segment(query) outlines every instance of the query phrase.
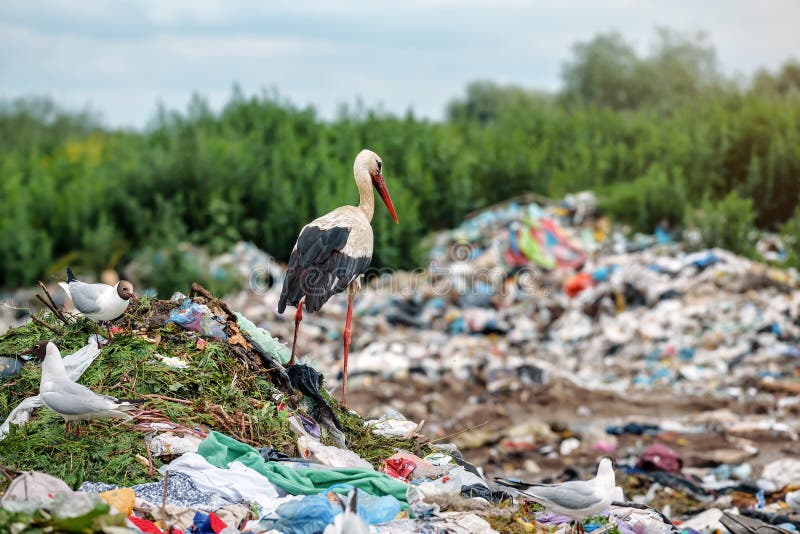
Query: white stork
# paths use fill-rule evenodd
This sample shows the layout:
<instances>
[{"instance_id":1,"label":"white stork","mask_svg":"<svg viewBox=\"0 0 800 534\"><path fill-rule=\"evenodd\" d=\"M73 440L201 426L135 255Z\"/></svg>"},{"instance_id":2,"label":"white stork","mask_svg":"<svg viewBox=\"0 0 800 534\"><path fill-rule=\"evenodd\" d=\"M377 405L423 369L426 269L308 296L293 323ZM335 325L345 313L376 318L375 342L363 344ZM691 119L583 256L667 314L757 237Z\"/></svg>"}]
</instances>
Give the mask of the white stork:
<instances>
[{"instance_id":1,"label":"white stork","mask_svg":"<svg viewBox=\"0 0 800 534\"><path fill-rule=\"evenodd\" d=\"M354 163L354 177L361 198L358 206L342 206L316 219L303 227L291 254L278 306L278 313L284 313L287 303L296 307L295 327L290 365L294 365L296 344L303 305L311 313L318 311L331 296L348 288L348 306L343 337L344 352L343 367L342 404L346 406L346 393L348 358L351 336L352 307L360 278L370 263L373 251L373 234L371 223L374 212L374 200L372 185L376 188L396 224L398 219L382 174L382 159L370 150L364 149L357 156Z\"/></svg>"}]
</instances>

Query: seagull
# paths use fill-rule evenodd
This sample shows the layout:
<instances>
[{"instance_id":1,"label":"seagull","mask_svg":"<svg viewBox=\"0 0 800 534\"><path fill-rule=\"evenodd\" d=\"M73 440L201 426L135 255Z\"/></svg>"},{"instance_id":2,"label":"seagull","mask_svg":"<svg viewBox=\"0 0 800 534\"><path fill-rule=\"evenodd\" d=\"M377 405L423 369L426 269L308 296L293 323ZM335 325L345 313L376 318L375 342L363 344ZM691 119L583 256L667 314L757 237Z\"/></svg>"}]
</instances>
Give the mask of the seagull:
<instances>
[{"instance_id":1,"label":"seagull","mask_svg":"<svg viewBox=\"0 0 800 534\"><path fill-rule=\"evenodd\" d=\"M334 494L342 508L343 512L335 517L333 522L326 527L323 534L369 534L370 530L362 518L357 514L357 495L358 489L355 487L349 501L345 504L344 499L337 494Z\"/></svg>"},{"instance_id":2,"label":"seagull","mask_svg":"<svg viewBox=\"0 0 800 534\"><path fill-rule=\"evenodd\" d=\"M114 320L122 316L130 303L130 299L136 299L132 284L124 279L113 286L101 283L91 284L79 281L68 266L67 271L67 282L58 282L60 286L70 298L78 311L83 315L96 323Z\"/></svg>"},{"instance_id":3,"label":"seagull","mask_svg":"<svg viewBox=\"0 0 800 534\"><path fill-rule=\"evenodd\" d=\"M132 402L122 401L110 396L96 394L88 388L73 381L67 376L60 352L54 343L47 341L40 341L31 349L21 354L34 354L39 359L43 359L39 395L46 406L63 417L65 421L65 436L70 430L70 423L74 421L120 417L129 420L133 418L125 412L137 408ZM76 436L80 432L76 425Z\"/></svg>"},{"instance_id":4,"label":"seagull","mask_svg":"<svg viewBox=\"0 0 800 534\"><path fill-rule=\"evenodd\" d=\"M571 481L555 484L530 484L499 478L494 479L500 484L516 490L521 494L542 505L549 510L560 515L566 516L577 522L579 529L583 532L582 520L608 510L616 492L615 476L612 461L608 458L603 458L599 464L596 477L587 481Z\"/></svg>"}]
</instances>

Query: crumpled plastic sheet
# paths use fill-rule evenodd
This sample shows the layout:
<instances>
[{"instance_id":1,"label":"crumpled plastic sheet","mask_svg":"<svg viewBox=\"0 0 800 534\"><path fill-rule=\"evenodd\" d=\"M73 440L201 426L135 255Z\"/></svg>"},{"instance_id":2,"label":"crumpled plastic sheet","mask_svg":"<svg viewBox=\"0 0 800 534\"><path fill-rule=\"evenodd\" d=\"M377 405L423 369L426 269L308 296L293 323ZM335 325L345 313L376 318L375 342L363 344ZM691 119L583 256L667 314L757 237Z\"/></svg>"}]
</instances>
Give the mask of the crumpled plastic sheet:
<instances>
[{"instance_id":1,"label":"crumpled plastic sheet","mask_svg":"<svg viewBox=\"0 0 800 534\"><path fill-rule=\"evenodd\" d=\"M298 437L297 446L302 458L307 461L311 460L326 466L345 468L349 467L373 470L373 466L355 453L347 449L326 445L320 442L319 438L312 435L306 430L306 419L299 414L295 414L288 419L290 427Z\"/></svg>"},{"instance_id":2,"label":"crumpled plastic sheet","mask_svg":"<svg viewBox=\"0 0 800 534\"><path fill-rule=\"evenodd\" d=\"M211 337L223 341L227 341L228 337L224 330L224 325L218 320L207 306L202 304L196 303L191 298L185 298L180 307L171 311L169 318L165 323L174 323L187 330L194 331L205 337Z\"/></svg>"},{"instance_id":3,"label":"crumpled plastic sheet","mask_svg":"<svg viewBox=\"0 0 800 534\"><path fill-rule=\"evenodd\" d=\"M405 519L393 521L372 527L371 532L378 534L440 534L444 532L451 534L498 534L487 521L475 514L467 512L446 512L437 516L421 520Z\"/></svg>"},{"instance_id":4,"label":"crumpled plastic sheet","mask_svg":"<svg viewBox=\"0 0 800 534\"><path fill-rule=\"evenodd\" d=\"M380 470L390 476L406 483L416 468L416 463L406 458L388 458L384 463Z\"/></svg>"},{"instance_id":5,"label":"crumpled plastic sheet","mask_svg":"<svg viewBox=\"0 0 800 534\"><path fill-rule=\"evenodd\" d=\"M452 494L456 495L460 495L463 486L471 486L476 484L485 485L486 483L482 478L467 470L461 466L455 466L444 476L435 480L425 480L416 486L427 496Z\"/></svg>"},{"instance_id":6,"label":"crumpled plastic sheet","mask_svg":"<svg viewBox=\"0 0 800 534\"><path fill-rule=\"evenodd\" d=\"M297 440L298 449L303 457L309 460L313 460L323 465L341 468L358 468L371 470L375 468L368 462L352 451L336 447L322 444L321 442L307 435L300 435Z\"/></svg>"},{"instance_id":7,"label":"crumpled plastic sheet","mask_svg":"<svg viewBox=\"0 0 800 534\"><path fill-rule=\"evenodd\" d=\"M288 455L280 451L278 451L269 447L263 447L258 450L260 454L265 461L292 461L293 459ZM299 460L305 461L303 458Z\"/></svg>"},{"instance_id":8,"label":"crumpled plastic sheet","mask_svg":"<svg viewBox=\"0 0 800 534\"><path fill-rule=\"evenodd\" d=\"M260 522L261 526L282 532L297 534L312 534L323 531L327 525L331 524L336 516L342 512L341 506L328 499L327 491L319 494L306 496L302 499L290 501L279 506L273 515L263 518ZM358 514L367 524L376 525L393 520L401 510L401 503L392 496L387 495L378 497L359 491L357 501ZM331 487L328 491L332 491L336 489L352 489L349 485L339 484Z\"/></svg>"},{"instance_id":9,"label":"crumpled plastic sheet","mask_svg":"<svg viewBox=\"0 0 800 534\"><path fill-rule=\"evenodd\" d=\"M19 358L0 357L0 381L17 375L23 369L23 361Z\"/></svg>"},{"instance_id":10,"label":"crumpled plastic sheet","mask_svg":"<svg viewBox=\"0 0 800 534\"><path fill-rule=\"evenodd\" d=\"M292 387L299 390L306 396L312 399L314 403L312 414L315 420L324 425L334 439L340 447L344 447L345 443L344 436L341 425L335 416L332 408L320 393L324 376L314 368L304 364L298 364L291 367L287 370Z\"/></svg>"},{"instance_id":11,"label":"crumpled plastic sheet","mask_svg":"<svg viewBox=\"0 0 800 534\"><path fill-rule=\"evenodd\" d=\"M101 350L93 334L88 340L86 345L74 353L63 358L64 366L68 377L73 381L77 381L93 362L101 352ZM11 424L21 425L28 421L33 410L44 405L40 397L37 395L24 399L18 406L14 408L0 427L0 440L2 440L9 431Z\"/></svg>"},{"instance_id":12,"label":"crumpled plastic sheet","mask_svg":"<svg viewBox=\"0 0 800 534\"><path fill-rule=\"evenodd\" d=\"M513 500L510 494L502 490L492 491L487 485L475 483L477 484L461 486L460 495L465 498L480 497L490 502L497 503Z\"/></svg>"},{"instance_id":13,"label":"crumpled plastic sheet","mask_svg":"<svg viewBox=\"0 0 800 534\"><path fill-rule=\"evenodd\" d=\"M387 414L377 419L365 421L364 425L368 427L374 434L386 437L393 437L409 439L419 430L420 424L405 419L402 415L397 413L393 414Z\"/></svg>"},{"instance_id":14,"label":"crumpled plastic sheet","mask_svg":"<svg viewBox=\"0 0 800 534\"><path fill-rule=\"evenodd\" d=\"M327 525L333 522L338 507L331 503L323 493L315 495L310 495L298 500L293 500L283 504L278 507L273 517L266 517L261 519L260 523L262 527L289 534L313 534L323 531Z\"/></svg>"},{"instance_id":15,"label":"crumpled plastic sheet","mask_svg":"<svg viewBox=\"0 0 800 534\"><path fill-rule=\"evenodd\" d=\"M198 437L193 435L188 435L180 436L170 432L166 432L157 435L150 440L149 450L155 457L179 455L189 452L196 452L202 440Z\"/></svg>"},{"instance_id":16,"label":"crumpled plastic sheet","mask_svg":"<svg viewBox=\"0 0 800 534\"><path fill-rule=\"evenodd\" d=\"M680 473L683 466L683 461L675 451L668 447L661 444L655 444L645 448L638 460L637 467L650 471L657 470L673 473Z\"/></svg>"},{"instance_id":17,"label":"crumpled plastic sheet","mask_svg":"<svg viewBox=\"0 0 800 534\"><path fill-rule=\"evenodd\" d=\"M637 534L678 534L678 529L662 513L643 504L631 503L625 503L625 506L621 506L613 505L609 513L609 521L617 525L621 532L628 534L632 533Z\"/></svg>"},{"instance_id":18,"label":"crumpled plastic sheet","mask_svg":"<svg viewBox=\"0 0 800 534\"><path fill-rule=\"evenodd\" d=\"M97 496L78 492L56 493L52 500L44 502L33 500L9 500L2 505L4 509L14 512L34 513L42 508L47 509L48 522L58 532L84 532L91 531L93 519L103 515L108 515L110 511L109 505Z\"/></svg>"},{"instance_id":19,"label":"crumpled plastic sheet","mask_svg":"<svg viewBox=\"0 0 800 534\"><path fill-rule=\"evenodd\" d=\"M199 490L193 481L188 475L178 472L171 472L167 483L166 502L180 507L191 508L206 511L213 511L234 503L216 493ZM164 483L161 481L136 485L132 487L137 496L155 507L159 507L162 502ZM93 493L98 493L118 488L117 485L98 482L87 482L82 483L78 491Z\"/></svg>"},{"instance_id":20,"label":"crumpled plastic sheet","mask_svg":"<svg viewBox=\"0 0 800 534\"><path fill-rule=\"evenodd\" d=\"M291 350L277 338L272 336L268 331L262 328L258 327L252 322L239 312L236 311L237 323L241 331L259 348L264 352L277 359L282 365L286 365L289 361L291 357Z\"/></svg>"},{"instance_id":21,"label":"crumpled plastic sheet","mask_svg":"<svg viewBox=\"0 0 800 534\"><path fill-rule=\"evenodd\" d=\"M11 483L0 500L0 504L4 505L13 500L20 501L33 501L38 502L51 501L56 494L61 493L72 493L71 488L64 482L60 479L45 473L34 471L22 471Z\"/></svg>"}]
</instances>

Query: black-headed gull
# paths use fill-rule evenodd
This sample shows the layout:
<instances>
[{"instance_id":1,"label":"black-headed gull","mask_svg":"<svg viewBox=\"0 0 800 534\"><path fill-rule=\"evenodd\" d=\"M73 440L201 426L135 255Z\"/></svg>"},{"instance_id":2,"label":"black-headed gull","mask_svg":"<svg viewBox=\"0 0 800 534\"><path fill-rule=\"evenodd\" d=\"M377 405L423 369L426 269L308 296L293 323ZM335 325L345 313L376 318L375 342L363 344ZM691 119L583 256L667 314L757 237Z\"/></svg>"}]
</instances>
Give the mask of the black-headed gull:
<instances>
[{"instance_id":1,"label":"black-headed gull","mask_svg":"<svg viewBox=\"0 0 800 534\"><path fill-rule=\"evenodd\" d=\"M596 478L585 481L571 481L555 484L528 484L500 478L494 480L500 484L514 489L519 493L540 504L554 513L568 517L576 521L580 529L583 530L580 521L608 510L615 494L616 483L613 466L610 458L603 458L598 466Z\"/></svg>"},{"instance_id":2,"label":"black-headed gull","mask_svg":"<svg viewBox=\"0 0 800 534\"><path fill-rule=\"evenodd\" d=\"M58 282L72 301L76 309L84 316L95 322L104 322L116 319L123 315L131 300L136 298L132 284L124 279L113 286L101 283L91 284L79 281L75 276L70 268L67 268L67 282Z\"/></svg>"},{"instance_id":3,"label":"black-headed gull","mask_svg":"<svg viewBox=\"0 0 800 534\"><path fill-rule=\"evenodd\" d=\"M132 402L120 401L114 397L98 394L86 387L73 381L67 376L60 352L54 343L46 341L40 341L31 349L24 352L33 355L42 360L42 373L40 383L39 395L46 406L63 417L65 421L65 434L70 430L70 423L74 421L121 417L129 421L132 417L125 412L137 408Z\"/></svg>"}]
</instances>

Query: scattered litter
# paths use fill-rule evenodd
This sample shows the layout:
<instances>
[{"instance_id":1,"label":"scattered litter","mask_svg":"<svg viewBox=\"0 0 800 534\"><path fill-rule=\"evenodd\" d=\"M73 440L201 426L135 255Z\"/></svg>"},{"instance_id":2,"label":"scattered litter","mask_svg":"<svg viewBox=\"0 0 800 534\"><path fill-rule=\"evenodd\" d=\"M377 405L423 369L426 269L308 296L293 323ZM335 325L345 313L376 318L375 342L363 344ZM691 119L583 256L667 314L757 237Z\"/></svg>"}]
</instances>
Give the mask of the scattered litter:
<instances>
[{"instance_id":1,"label":"scattered litter","mask_svg":"<svg viewBox=\"0 0 800 534\"><path fill-rule=\"evenodd\" d=\"M220 318L216 317L206 305L197 303L189 298L185 298L179 307L171 311L167 323L174 323L187 330L194 331L205 337L209 337L223 341L227 341L228 336L224 329L224 323Z\"/></svg>"}]
</instances>

